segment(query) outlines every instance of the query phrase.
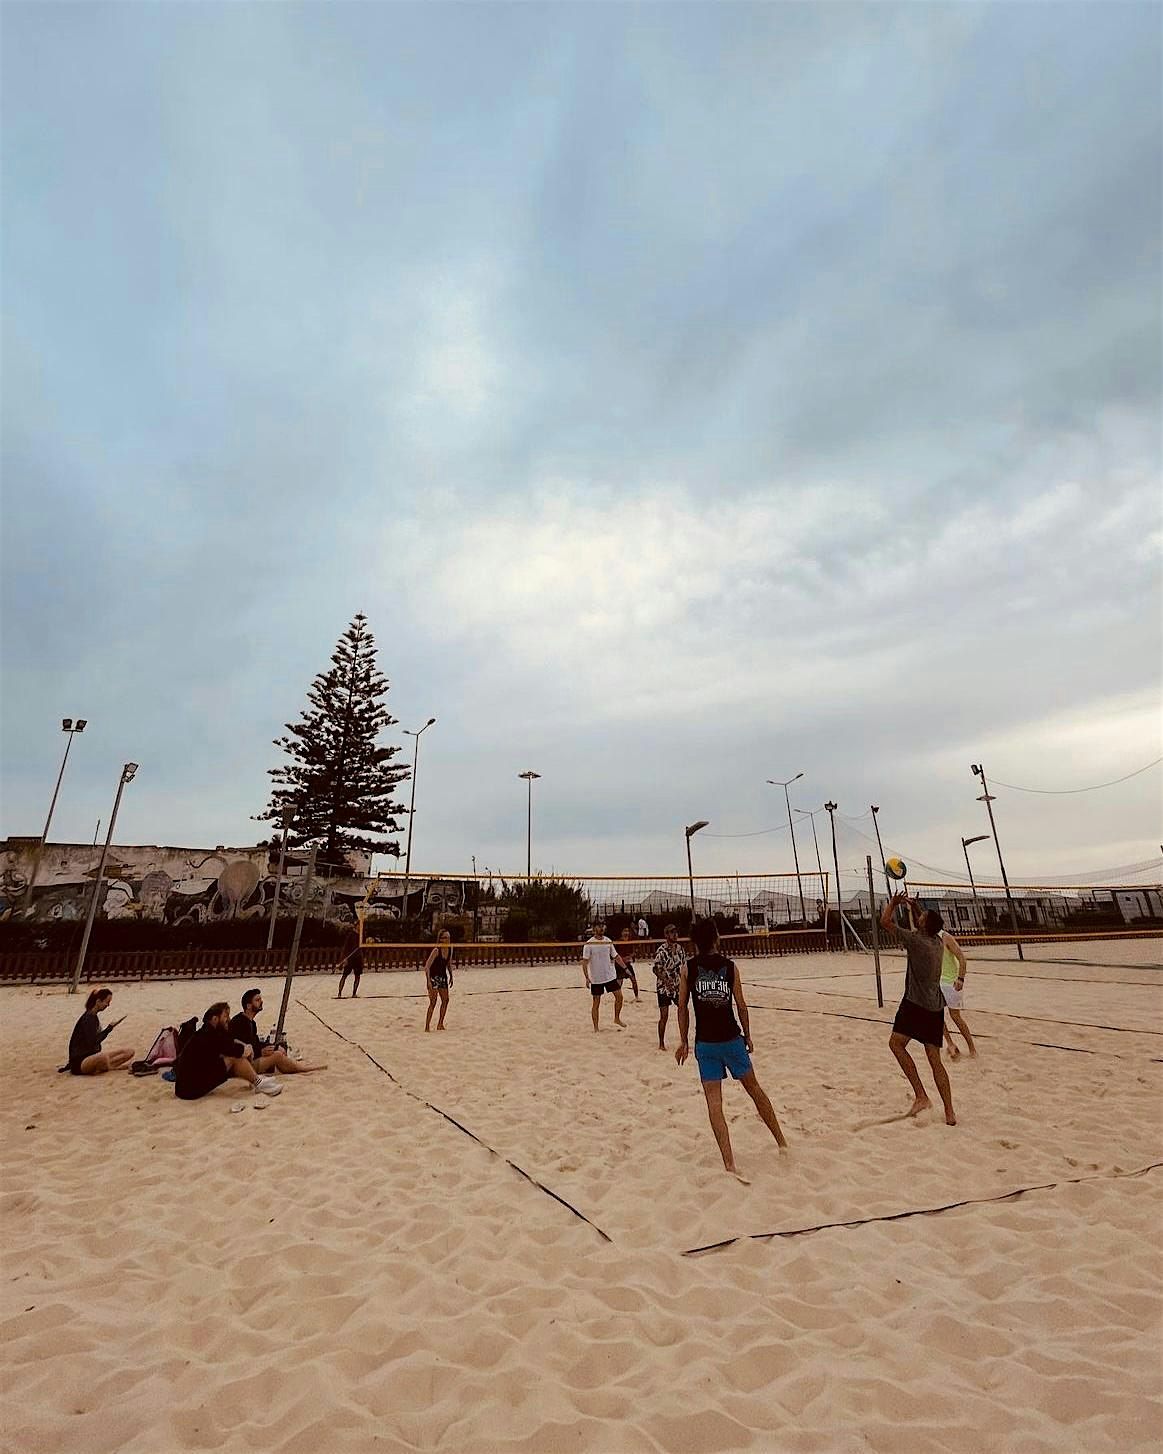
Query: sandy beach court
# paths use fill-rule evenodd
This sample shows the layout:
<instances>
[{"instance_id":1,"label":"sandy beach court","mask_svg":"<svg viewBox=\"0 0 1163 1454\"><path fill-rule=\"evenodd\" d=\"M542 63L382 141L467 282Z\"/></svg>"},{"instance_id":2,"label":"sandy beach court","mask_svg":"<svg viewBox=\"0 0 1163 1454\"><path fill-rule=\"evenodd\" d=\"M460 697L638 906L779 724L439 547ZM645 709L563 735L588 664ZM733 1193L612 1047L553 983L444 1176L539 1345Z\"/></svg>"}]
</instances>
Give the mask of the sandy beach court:
<instances>
[{"instance_id":1,"label":"sandy beach court","mask_svg":"<svg viewBox=\"0 0 1163 1454\"><path fill-rule=\"evenodd\" d=\"M871 960L856 954L741 961L759 1073L792 1145L781 1156L738 1086L723 1096L745 1187L722 1173L694 1067L658 1053L652 975L640 964L641 1002L626 1001L627 1029L593 1035L579 969L459 970L446 1032L424 1035L421 974L365 975L359 1000L334 1000L336 980L307 976L293 987L290 1043L330 1066L267 1101L234 1084L191 1104L158 1079L56 1076L82 998L37 988L3 989L3 1449L26 1454L262 1449L284 1454L442 1449L463 1454L666 1451L935 1451L1149 1451L1163 1441L1163 941L1045 945L1020 964L1008 949L971 956L966 1009L981 1055L949 1066L960 1125L902 1118L911 1097L886 1045L904 960L884 957L885 1009L876 1006ZM157 1029L241 994L248 981L119 985L106 1020L128 1016L109 1042L146 1049ZM262 1028L272 1025L282 982L269 979Z\"/></svg>"}]
</instances>

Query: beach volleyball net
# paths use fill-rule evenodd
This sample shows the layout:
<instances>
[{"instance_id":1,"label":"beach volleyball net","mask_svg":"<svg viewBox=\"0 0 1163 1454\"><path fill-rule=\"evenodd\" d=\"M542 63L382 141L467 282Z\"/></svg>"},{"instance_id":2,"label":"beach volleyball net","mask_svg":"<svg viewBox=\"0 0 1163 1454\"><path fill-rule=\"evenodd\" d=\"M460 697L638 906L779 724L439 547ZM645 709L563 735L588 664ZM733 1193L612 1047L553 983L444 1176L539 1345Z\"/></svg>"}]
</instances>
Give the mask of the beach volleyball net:
<instances>
[{"instance_id":1,"label":"beach volleyball net","mask_svg":"<svg viewBox=\"0 0 1163 1454\"><path fill-rule=\"evenodd\" d=\"M612 938L640 937L640 921L646 921L646 936L658 939L669 922L688 933L693 918L715 918L721 933L767 934L787 930L824 932L830 876L816 872L743 874L602 876L561 874L435 874L392 870L372 878L357 912L363 945L399 942L400 931L418 926L428 929L459 926L464 937L512 941L575 942L596 920L603 919Z\"/></svg>"}]
</instances>

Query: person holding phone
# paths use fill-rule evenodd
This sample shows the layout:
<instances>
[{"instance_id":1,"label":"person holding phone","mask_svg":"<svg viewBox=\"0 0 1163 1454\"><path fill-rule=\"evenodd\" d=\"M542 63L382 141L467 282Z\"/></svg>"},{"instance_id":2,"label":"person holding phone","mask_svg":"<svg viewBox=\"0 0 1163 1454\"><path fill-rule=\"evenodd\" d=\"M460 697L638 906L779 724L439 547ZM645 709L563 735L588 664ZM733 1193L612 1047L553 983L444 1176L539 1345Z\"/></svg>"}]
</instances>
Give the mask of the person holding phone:
<instances>
[{"instance_id":1,"label":"person holding phone","mask_svg":"<svg viewBox=\"0 0 1163 1454\"><path fill-rule=\"evenodd\" d=\"M95 1075L123 1068L134 1059L134 1050L130 1048L105 1052L101 1048L105 1040L124 1018L118 1020L102 1030L98 1015L107 1009L113 997L111 989L103 988L91 992L87 998L84 1012L75 1025L69 1042L68 1071L75 1075Z\"/></svg>"}]
</instances>

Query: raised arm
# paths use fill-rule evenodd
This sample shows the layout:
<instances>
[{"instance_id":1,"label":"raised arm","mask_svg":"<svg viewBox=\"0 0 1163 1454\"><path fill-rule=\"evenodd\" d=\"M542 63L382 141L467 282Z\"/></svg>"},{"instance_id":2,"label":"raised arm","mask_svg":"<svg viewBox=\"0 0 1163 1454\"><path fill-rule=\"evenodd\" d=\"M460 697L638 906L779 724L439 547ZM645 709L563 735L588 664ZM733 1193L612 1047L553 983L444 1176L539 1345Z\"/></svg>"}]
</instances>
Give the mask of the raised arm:
<instances>
[{"instance_id":1,"label":"raised arm","mask_svg":"<svg viewBox=\"0 0 1163 1454\"><path fill-rule=\"evenodd\" d=\"M882 911L880 918L881 927L886 931L895 934L899 931L894 917L897 905L902 902L908 902L907 896L902 892L897 892L888 902Z\"/></svg>"}]
</instances>

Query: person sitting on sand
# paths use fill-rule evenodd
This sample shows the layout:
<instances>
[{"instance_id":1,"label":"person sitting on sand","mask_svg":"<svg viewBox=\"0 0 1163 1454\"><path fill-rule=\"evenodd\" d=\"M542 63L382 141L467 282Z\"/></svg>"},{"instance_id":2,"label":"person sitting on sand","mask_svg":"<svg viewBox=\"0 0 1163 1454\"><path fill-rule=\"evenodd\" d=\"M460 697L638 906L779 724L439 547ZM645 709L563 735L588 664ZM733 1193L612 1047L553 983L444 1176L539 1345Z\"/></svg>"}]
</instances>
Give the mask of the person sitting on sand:
<instances>
[{"instance_id":1,"label":"person sitting on sand","mask_svg":"<svg viewBox=\"0 0 1163 1454\"><path fill-rule=\"evenodd\" d=\"M728 1071L746 1089L758 1113L781 1149L788 1145L771 1103L758 1081L749 1055L753 1047L749 1029L749 1014L738 969L732 961L718 952L719 934L713 919L702 919L692 926L691 936L696 952L680 972L678 1007L680 1042L675 1058L680 1067L689 1056L689 1006L693 1001L696 1021L695 1053L711 1125L726 1170L742 1180L735 1163L722 1103L722 1083ZM732 1005L738 1009L738 1022Z\"/></svg>"},{"instance_id":2,"label":"person sitting on sand","mask_svg":"<svg viewBox=\"0 0 1163 1454\"><path fill-rule=\"evenodd\" d=\"M292 1059L283 1046L260 1041L255 1020L264 1007L261 991L256 988L247 991L241 999L242 1011L231 1019L228 1027L230 1035L245 1046L254 1069L260 1075L274 1071L285 1074L309 1073L326 1069L325 1065L314 1066L301 1064Z\"/></svg>"},{"instance_id":3,"label":"person sitting on sand","mask_svg":"<svg viewBox=\"0 0 1163 1454\"><path fill-rule=\"evenodd\" d=\"M583 946L582 955L583 979L591 993L591 1015L594 1033L598 1032L600 1005L603 994L610 993L614 998L614 1023L618 1029L626 1028L620 1018L623 1004L621 981L618 977L616 965L619 956L613 943L605 935L605 921L597 921L593 927L593 933Z\"/></svg>"},{"instance_id":4,"label":"person sitting on sand","mask_svg":"<svg viewBox=\"0 0 1163 1454\"><path fill-rule=\"evenodd\" d=\"M889 1046L914 1092L914 1100L908 1114L914 1116L932 1106L907 1047L911 1039L919 1040L923 1045L944 1108L946 1124L956 1125L949 1078L941 1059L945 1002L941 989L941 971L944 947L941 937L943 925L940 915L934 910L925 910L903 893L897 893L886 905L881 916L881 926L904 944L907 956L905 991L894 1020ZM915 928L909 930L897 925L894 918L896 906L902 902L909 906Z\"/></svg>"},{"instance_id":5,"label":"person sitting on sand","mask_svg":"<svg viewBox=\"0 0 1163 1454\"><path fill-rule=\"evenodd\" d=\"M436 1030L444 1030L450 992L453 982L451 937L449 931L442 931L424 966L424 971L429 1002L424 1027L425 1033L430 1030L432 1017L438 998L441 1006Z\"/></svg>"},{"instance_id":6,"label":"person sitting on sand","mask_svg":"<svg viewBox=\"0 0 1163 1454\"><path fill-rule=\"evenodd\" d=\"M362 951L358 932L353 929L347 933L341 946L341 977L336 998L342 998L344 985L349 973L353 974L353 983L352 998L357 997L359 984L363 968Z\"/></svg>"},{"instance_id":7,"label":"person sitting on sand","mask_svg":"<svg viewBox=\"0 0 1163 1454\"><path fill-rule=\"evenodd\" d=\"M86 1000L84 1013L77 1021L71 1034L68 1052L68 1070L74 1075L95 1075L123 1068L135 1058L133 1048L103 1052L101 1047L105 1039L121 1021L116 1021L105 1029L101 1028L98 1016L107 1009L112 999L112 991L106 988L91 991Z\"/></svg>"},{"instance_id":8,"label":"person sitting on sand","mask_svg":"<svg viewBox=\"0 0 1163 1454\"><path fill-rule=\"evenodd\" d=\"M209 1007L203 1018L202 1026L188 1039L175 1064L175 1091L178 1099L197 1100L234 1077L249 1082L254 1092L273 1096L282 1092L282 1086L272 1077L258 1074L246 1053L248 1048L235 1039L229 1030L230 1008L228 1002L217 1002Z\"/></svg>"},{"instance_id":9,"label":"person sitting on sand","mask_svg":"<svg viewBox=\"0 0 1163 1454\"><path fill-rule=\"evenodd\" d=\"M670 1006L677 1006L681 972L686 967L687 957L685 950L679 941L677 927L673 924L666 924L664 931L664 940L656 952L652 966L656 979L657 1000L659 1011L658 1031L660 1052L665 1050L665 1039Z\"/></svg>"},{"instance_id":10,"label":"person sitting on sand","mask_svg":"<svg viewBox=\"0 0 1163 1454\"><path fill-rule=\"evenodd\" d=\"M975 1043L962 1013L964 984L967 968L966 956L954 936L945 931L941 935L943 946L941 989L947 1010L966 1042L970 1057L975 1058L977 1054ZM961 1054L946 1023L944 1031L951 1058L957 1059Z\"/></svg>"}]
</instances>

